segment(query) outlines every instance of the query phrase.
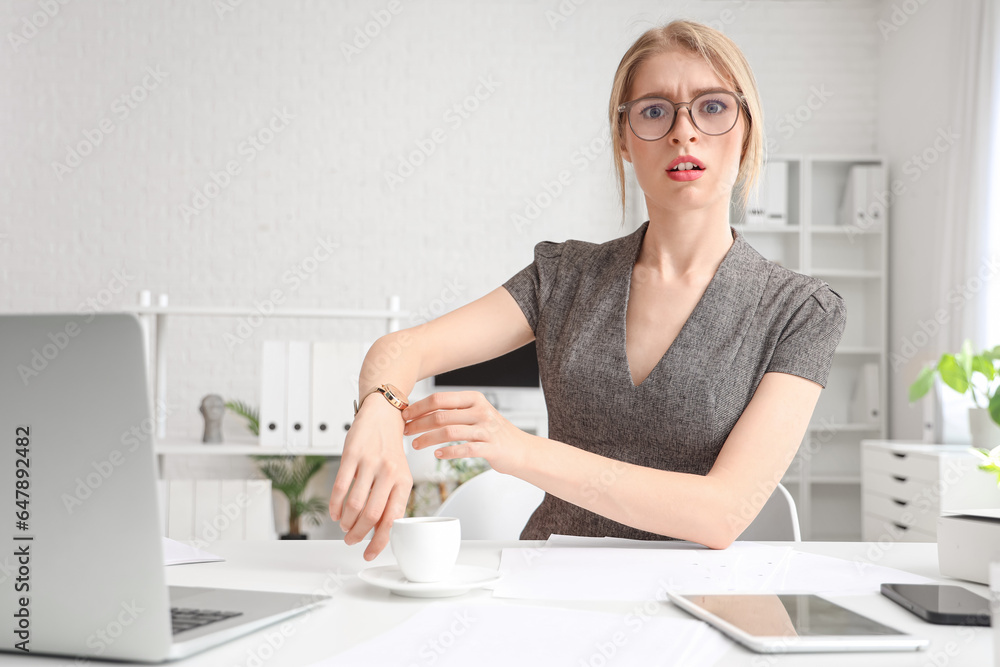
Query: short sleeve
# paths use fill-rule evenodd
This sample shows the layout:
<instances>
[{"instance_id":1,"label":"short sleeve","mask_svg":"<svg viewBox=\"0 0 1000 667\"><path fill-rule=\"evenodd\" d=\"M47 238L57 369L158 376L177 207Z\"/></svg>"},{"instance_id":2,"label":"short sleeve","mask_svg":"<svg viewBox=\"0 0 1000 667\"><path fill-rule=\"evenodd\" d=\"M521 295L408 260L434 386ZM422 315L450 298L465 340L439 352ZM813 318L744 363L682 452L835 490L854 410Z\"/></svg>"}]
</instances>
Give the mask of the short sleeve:
<instances>
[{"instance_id":1,"label":"short sleeve","mask_svg":"<svg viewBox=\"0 0 1000 667\"><path fill-rule=\"evenodd\" d=\"M534 247L534 261L509 279L502 285L511 295L521 308L533 332L537 332L537 324L547 299L552 292L558 273L558 268L564 244L548 241L541 241Z\"/></svg>"},{"instance_id":2,"label":"short sleeve","mask_svg":"<svg viewBox=\"0 0 1000 667\"><path fill-rule=\"evenodd\" d=\"M834 353L841 339L846 322L846 307L841 296L825 285L810 295L795 312L784 327L766 372L778 372L791 374L811 380L825 387L832 363Z\"/></svg>"}]
</instances>

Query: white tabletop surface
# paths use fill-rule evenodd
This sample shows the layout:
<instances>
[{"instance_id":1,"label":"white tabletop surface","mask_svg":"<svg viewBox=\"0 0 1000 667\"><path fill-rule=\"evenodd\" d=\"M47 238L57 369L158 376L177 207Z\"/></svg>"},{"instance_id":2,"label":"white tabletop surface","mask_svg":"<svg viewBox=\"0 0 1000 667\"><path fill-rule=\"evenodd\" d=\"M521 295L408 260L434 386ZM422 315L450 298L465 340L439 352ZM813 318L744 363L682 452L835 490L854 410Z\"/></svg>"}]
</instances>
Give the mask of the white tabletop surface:
<instances>
[{"instance_id":1,"label":"white tabletop surface","mask_svg":"<svg viewBox=\"0 0 1000 667\"><path fill-rule=\"evenodd\" d=\"M309 594L326 592L332 599L310 614L303 614L172 665L190 666L249 665L288 666L309 665L376 636L408 618L433 600L404 598L366 584L355 575L364 568L396 563L388 549L370 564L362 559L364 544L348 547L341 541L309 541L215 542L207 548L227 561L167 567L167 582L173 585L248 588ZM932 640L926 651L903 653L757 655L735 644L717 664L726 666L817 665L861 667L872 664L880 667L937 665L989 667L993 662L991 628L965 628L929 625L879 594L835 598L838 603L901 630ZM936 545L927 543L832 543L804 542L795 546L803 551L897 568L951 583L959 583L982 595L990 595L986 586L943 579L938 571ZM635 607L635 602L573 602L494 599L489 590L476 590L447 601L495 604L519 604L628 613ZM459 557L460 564L499 567L501 548L541 546L542 542L507 542L465 541ZM73 665L72 660L2 654L0 665ZM658 614L680 618L691 618L668 603L661 603Z\"/></svg>"}]
</instances>

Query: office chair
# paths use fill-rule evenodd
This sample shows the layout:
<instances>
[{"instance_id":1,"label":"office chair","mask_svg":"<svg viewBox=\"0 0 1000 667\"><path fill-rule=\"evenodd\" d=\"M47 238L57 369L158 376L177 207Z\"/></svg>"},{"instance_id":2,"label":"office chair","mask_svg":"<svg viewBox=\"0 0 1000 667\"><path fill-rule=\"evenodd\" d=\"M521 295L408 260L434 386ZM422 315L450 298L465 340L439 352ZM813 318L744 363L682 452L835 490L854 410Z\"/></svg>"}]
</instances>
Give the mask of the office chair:
<instances>
[{"instance_id":1,"label":"office chair","mask_svg":"<svg viewBox=\"0 0 1000 667\"><path fill-rule=\"evenodd\" d=\"M794 499L784 486L779 483L759 514L737 539L741 540L768 541L790 541L801 542L801 535L800 526Z\"/></svg>"},{"instance_id":2,"label":"office chair","mask_svg":"<svg viewBox=\"0 0 1000 667\"><path fill-rule=\"evenodd\" d=\"M435 516L458 517L461 521L463 539L517 540L525 524L545 496L542 490L518 478L488 470L458 487L435 512ZM779 484L757 516L737 539L742 540L771 541L801 541L801 532L794 499L784 486Z\"/></svg>"},{"instance_id":3,"label":"office chair","mask_svg":"<svg viewBox=\"0 0 1000 667\"><path fill-rule=\"evenodd\" d=\"M533 485L513 476L502 474L490 469L465 482L452 492L437 510L434 515L460 518L462 539L481 540L516 540L530 517L544 498L544 492Z\"/></svg>"}]
</instances>

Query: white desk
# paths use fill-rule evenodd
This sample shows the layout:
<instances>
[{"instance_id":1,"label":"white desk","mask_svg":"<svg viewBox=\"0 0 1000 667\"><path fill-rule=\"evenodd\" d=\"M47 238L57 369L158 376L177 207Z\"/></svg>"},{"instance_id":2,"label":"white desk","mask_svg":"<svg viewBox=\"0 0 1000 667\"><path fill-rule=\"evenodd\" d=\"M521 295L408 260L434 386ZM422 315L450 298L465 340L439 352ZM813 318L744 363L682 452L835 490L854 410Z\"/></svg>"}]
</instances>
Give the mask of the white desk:
<instances>
[{"instance_id":1,"label":"white desk","mask_svg":"<svg viewBox=\"0 0 1000 667\"><path fill-rule=\"evenodd\" d=\"M310 664L376 636L413 615L424 605L435 601L399 597L361 582L355 575L366 567L395 563L388 549L371 564L362 559L364 545L349 547L340 541L270 542L215 542L208 550L226 558L226 562L167 567L168 583L176 585L257 588L309 594L326 591L334 598L310 614L296 617L173 665L185 666L256 665L291 667ZM912 634L929 638L932 643L927 651L903 653L757 655L734 644L718 666L814 665L864 667L870 665L882 667L936 665L990 667L993 663L991 628L964 628L928 625L881 595L836 598L838 603ZM885 565L944 581L938 571L935 543L893 543L884 547L871 543L806 543L798 545L802 551ZM629 613L636 602L548 602L493 599L490 591L479 590L448 600L495 604L523 604ZM543 542L502 542L465 541L458 562L498 568L502 547L539 546ZM71 660L2 655L0 662L5 666L69 665ZM691 618L665 602L658 613L679 618ZM979 594L989 596L987 587L958 581Z\"/></svg>"}]
</instances>

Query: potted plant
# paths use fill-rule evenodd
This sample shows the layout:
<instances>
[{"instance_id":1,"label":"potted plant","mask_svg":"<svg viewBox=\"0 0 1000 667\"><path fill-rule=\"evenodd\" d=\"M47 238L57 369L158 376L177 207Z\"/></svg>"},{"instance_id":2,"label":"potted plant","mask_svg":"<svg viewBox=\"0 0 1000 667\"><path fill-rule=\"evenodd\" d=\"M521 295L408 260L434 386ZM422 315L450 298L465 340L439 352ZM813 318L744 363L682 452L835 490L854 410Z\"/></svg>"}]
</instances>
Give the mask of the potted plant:
<instances>
[{"instance_id":1,"label":"potted plant","mask_svg":"<svg viewBox=\"0 0 1000 667\"><path fill-rule=\"evenodd\" d=\"M971 341L966 340L958 354L943 354L936 364L924 368L909 388L909 401L916 401L925 395L933 385L936 377L940 377L943 383L958 393L969 395L973 405L969 411L969 422L973 445L988 452L1000 444L1000 356L1000 345L973 355Z\"/></svg>"},{"instance_id":2,"label":"potted plant","mask_svg":"<svg viewBox=\"0 0 1000 667\"><path fill-rule=\"evenodd\" d=\"M251 457L257 462L258 469L265 478L271 480L273 490L281 492L289 501L289 532L280 539L304 539L308 537L300 532L302 519L314 525L319 525L329 509L326 501L321 497L304 498L306 487L313 476L321 470L325 463L325 456L259 455ZM231 401L226 403L226 407L247 420L247 427L254 436L259 435L259 411L253 406L242 401Z\"/></svg>"},{"instance_id":3,"label":"potted plant","mask_svg":"<svg viewBox=\"0 0 1000 667\"><path fill-rule=\"evenodd\" d=\"M257 463L259 470L264 477L271 480L272 488L286 496L289 504L289 532L280 539L308 539L300 530L303 520L318 526L328 511L328 501L321 497L306 498L306 488L311 478L325 466L325 457L312 455L292 456L257 455L252 457Z\"/></svg>"}]
</instances>

